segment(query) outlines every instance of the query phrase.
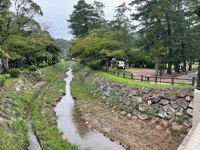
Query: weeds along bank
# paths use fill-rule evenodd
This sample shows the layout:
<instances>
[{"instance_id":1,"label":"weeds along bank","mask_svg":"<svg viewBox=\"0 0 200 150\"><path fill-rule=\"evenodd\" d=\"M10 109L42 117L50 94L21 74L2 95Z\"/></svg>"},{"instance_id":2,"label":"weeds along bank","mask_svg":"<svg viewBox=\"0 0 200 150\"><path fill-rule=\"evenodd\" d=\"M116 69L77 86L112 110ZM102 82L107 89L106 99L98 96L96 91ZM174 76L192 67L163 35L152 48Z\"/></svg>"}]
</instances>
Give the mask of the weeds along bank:
<instances>
[{"instance_id":1,"label":"weeds along bank","mask_svg":"<svg viewBox=\"0 0 200 150\"><path fill-rule=\"evenodd\" d=\"M155 117L166 120L170 125L170 129L175 130L187 131L191 127L192 123L193 101L194 94L193 89L187 88L177 88L179 87L171 88L160 88L142 87L130 86L120 83L112 81L101 76L94 72L89 69L85 69L80 75L85 85L90 92L98 97L102 99L103 102L121 111L121 113L125 115L130 118L133 116L137 116L140 120L147 120Z\"/></svg>"},{"instance_id":2,"label":"weeds along bank","mask_svg":"<svg viewBox=\"0 0 200 150\"><path fill-rule=\"evenodd\" d=\"M54 111L54 107L56 103L64 93L65 89L65 83L63 79L66 77L66 68L68 67L66 63L58 63L58 64L39 70L36 72L26 72L21 75L19 79L12 84L8 86L1 88L0 93L0 131L1 138L0 139L0 149L11 150L21 150L26 148L29 144L27 133L27 124L26 120L27 114L31 108L32 110L32 121L33 129L38 137L41 144L44 149L58 149L62 150L67 149L71 149L76 150L78 146L72 146L66 143L66 141L62 139L62 133L58 131L56 120L56 116Z\"/></svg>"},{"instance_id":3,"label":"weeds along bank","mask_svg":"<svg viewBox=\"0 0 200 150\"><path fill-rule=\"evenodd\" d=\"M64 63L60 63L44 70L42 72L47 83L45 84L39 93L33 104L32 119L33 129L36 133L37 137L38 137L43 149L62 150L77 150L78 146L67 144L67 140L62 138L63 134L59 131L57 127L56 116L54 109L57 103L65 93L65 84L64 79L66 76L66 71L68 67L68 65Z\"/></svg>"}]
</instances>

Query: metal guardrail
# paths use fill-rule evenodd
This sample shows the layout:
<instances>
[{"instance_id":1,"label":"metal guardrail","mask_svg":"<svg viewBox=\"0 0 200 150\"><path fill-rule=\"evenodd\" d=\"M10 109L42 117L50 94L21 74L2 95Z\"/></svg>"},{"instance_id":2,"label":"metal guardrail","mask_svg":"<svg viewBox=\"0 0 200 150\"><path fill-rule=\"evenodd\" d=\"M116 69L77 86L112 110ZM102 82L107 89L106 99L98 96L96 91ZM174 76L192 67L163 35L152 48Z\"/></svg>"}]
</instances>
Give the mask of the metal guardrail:
<instances>
[{"instance_id":1,"label":"metal guardrail","mask_svg":"<svg viewBox=\"0 0 200 150\"><path fill-rule=\"evenodd\" d=\"M199 64L198 68L197 81L197 88L196 89L200 90L200 66Z\"/></svg>"}]
</instances>

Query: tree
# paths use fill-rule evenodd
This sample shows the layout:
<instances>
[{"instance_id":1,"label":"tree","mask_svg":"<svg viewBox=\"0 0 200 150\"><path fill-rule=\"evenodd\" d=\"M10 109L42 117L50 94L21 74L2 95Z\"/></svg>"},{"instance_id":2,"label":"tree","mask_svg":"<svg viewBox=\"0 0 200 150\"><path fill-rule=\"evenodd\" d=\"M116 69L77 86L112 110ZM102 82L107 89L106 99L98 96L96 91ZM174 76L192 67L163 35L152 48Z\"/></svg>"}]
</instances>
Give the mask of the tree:
<instances>
[{"instance_id":1,"label":"tree","mask_svg":"<svg viewBox=\"0 0 200 150\"><path fill-rule=\"evenodd\" d=\"M64 56L68 55L69 53L69 52L71 45L71 41L66 40L62 39L56 39L57 44L61 47L63 55Z\"/></svg>"},{"instance_id":2,"label":"tree","mask_svg":"<svg viewBox=\"0 0 200 150\"><path fill-rule=\"evenodd\" d=\"M77 5L74 6L74 10L70 16L70 19L67 21L70 23L69 27L71 30L71 32L76 38L85 37L91 30L96 29L101 27L102 23L102 19L100 16L99 12L96 12L94 8L91 4L88 4L84 1L86 0L79 0L77 4Z\"/></svg>"},{"instance_id":3,"label":"tree","mask_svg":"<svg viewBox=\"0 0 200 150\"><path fill-rule=\"evenodd\" d=\"M132 19L140 22L140 27L139 31L142 36L140 40L141 46L142 46L144 50L148 51L151 57L155 60L156 64L156 71L155 73L157 76L158 72L158 68L161 57L166 54L167 50L167 48L163 42L164 37L163 32L163 31L165 27L163 22L163 18L165 14L165 9L166 1L164 0L157 1L153 0L149 1L135 0L130 3L130 5L136 7L137 9L137 13L132 14Z\"/></svg>"},{"instance_id":4,"label":"tree","mask_svg":"<svg viewBox=\"0 0 200 150\"><path fill-rule=\"evenodd\" d=\"M109 25L113 28L117 30L124 30L131 31L129 30L131 26L130 24L130 21L128 17L126 15L127 12L130 12L131 9L128 6L127 8L125 1L124 3L118 6L117 6L115 10L116 14L114 17L115 19L111 21L110 21Z\"/></svg>"},{"instance_id":5,"label":"tree","mask_svg":"<svg viewBox=\"0 0 200 150\"><path fill-rule=\"evenodd\" d=\"M162 57L165 57L168 64L168 68L167 72L171 74L172 62L175 66L175 71L179 72L179 64L183 63L182 71L186 73L186 61L189 60L191 61L194 55L193 46L191 46L195 43L191 43L191 38L195 38L193 37L194 31L194 27L198 24L194 13L195 3L199 2L196 0L176 0L172 1L164 0L151 0L147 1L139 0L135 0L130 3L130 5L136 7L138 11L132 15L132 20L136 20L140 22L138 30L142 37L139 42L144 51L145 50L148 51L151 57L154 56L156 57L157 67Z\"/></svg>"},{"instance_id":6,"label":"tree","mask_svg":"<svg viewBox=\"0 0 200 150\"><path fill-rule=\"evenodd\" d=\"M22 0L24 1L18 0L14 0L13 3L15 10L15 12L11 12L9 9L10 6L11 8L11 2L9 1L0 0L0 7L2 7L1 11L0 12L0 48L1 46L4 50L4 51L8 53L9 50L7 44L7 40L10 36L15 35L22 30L25 29L27 24L31 21L32 21L32 17L37 14L42 15L42 12L39 5L38 5L34 2L31 0ZM6 70L8 70L8 60L7 58L3 60L3 62L5 65Z\"/></svg>"},{"instance_id":7,"label":"tree","mask_svg":"<svg viewBox=\"0 0 200 150\"><path fill-rule=\"evenodd\" d=\"M94 69L98 69L103 65L108 66L109 63L112 58L115 58L119 60L124 60L126 57L126 53L129 49L128 47L121 37L123 36L123 32L119 31L114 31L111 29L106 28L102 28L100 29L94 30L89 33L89 35L84 38L80 38L75 40L72 44L71 51L71 56L74 57L80 58L82 63L83 63L89 66Z\"/></svg>"}]
</instances>

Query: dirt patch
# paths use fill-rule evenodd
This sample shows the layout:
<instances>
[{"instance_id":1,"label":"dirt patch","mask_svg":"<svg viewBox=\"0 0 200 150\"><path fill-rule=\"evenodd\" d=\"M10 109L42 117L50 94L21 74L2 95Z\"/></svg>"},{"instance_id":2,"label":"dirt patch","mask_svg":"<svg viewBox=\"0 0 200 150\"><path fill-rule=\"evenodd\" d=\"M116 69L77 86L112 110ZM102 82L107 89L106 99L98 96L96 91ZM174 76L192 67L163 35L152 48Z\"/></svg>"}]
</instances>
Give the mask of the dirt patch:
<instances>
[{"instance_id":1,"label":"dirt patch","mask_svg":"<svg viewBox=\"0 0 200 150\"><path fill-rule=\"evenodd\" d=\"M125 115L120 112L97 100L90 100L76 99L76 107L80 112L80 113L85 120L89 127L94 128L108 137L112 140L120 144L124 145L127 149L134 150L176 150L182 141L185 135L179 131L172 131L170 127L163 124L161 120L156 119L152 120L143 121L139 119L135 116L129 118Z\"/></svg>"}]
</instances>

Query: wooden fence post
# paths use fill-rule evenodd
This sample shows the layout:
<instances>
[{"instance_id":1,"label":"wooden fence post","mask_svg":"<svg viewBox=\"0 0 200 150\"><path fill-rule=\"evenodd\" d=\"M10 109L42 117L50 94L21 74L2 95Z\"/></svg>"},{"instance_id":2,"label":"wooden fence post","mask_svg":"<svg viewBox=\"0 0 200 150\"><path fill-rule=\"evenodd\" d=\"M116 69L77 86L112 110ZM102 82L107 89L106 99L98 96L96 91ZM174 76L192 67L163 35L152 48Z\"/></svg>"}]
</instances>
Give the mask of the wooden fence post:
<instances>
[{"instance_id":1,"label":"wooden fence post","mask_svg":"<svg viewBox=\"0 0 200 150\"><path fill-rule=\"evenodd\" d=\"M157 83L157 75L155 75L155 83Z\"/></svg>"},{"instance_id":2,"label":"wooden fence post","mask_svg":"<svg viewBox=\"0 0 200 150\"><path fill-rule=\"evenodd\" d=\"M173 74L171 81L171 85L174 85L174 76Z\"/></svg>"},{"instance_id":3,"label":"wooden fence post","mask_svg":"<svg viewBox=\"0 0 200 150\"><path fill-rule=\"evenodd\" d=\"M133 73L131 73L131 78L133 81Z\"/></svg>"},{"instance_id":4,"label":"wooden fence post","mask_svg":"<svg viewBox=\"0 0 200 150\"><path fill-rule=\"evenodd\" d=\"M192 80L192 86L196 85L195 84L195 79L197 78L193 77Z\"/></svg>"},{"instance_id":5,"label":"wooden fence post","mask_svg":"<svg viewBox=\"0 0 200 150\"><path fill-rule=\"evenodd\" d=\"M141 82L143 82L143 75L141 75Z\"/></svg>"}]
</instances>

